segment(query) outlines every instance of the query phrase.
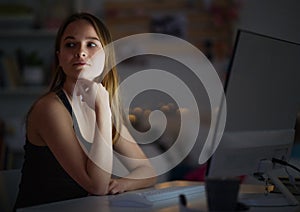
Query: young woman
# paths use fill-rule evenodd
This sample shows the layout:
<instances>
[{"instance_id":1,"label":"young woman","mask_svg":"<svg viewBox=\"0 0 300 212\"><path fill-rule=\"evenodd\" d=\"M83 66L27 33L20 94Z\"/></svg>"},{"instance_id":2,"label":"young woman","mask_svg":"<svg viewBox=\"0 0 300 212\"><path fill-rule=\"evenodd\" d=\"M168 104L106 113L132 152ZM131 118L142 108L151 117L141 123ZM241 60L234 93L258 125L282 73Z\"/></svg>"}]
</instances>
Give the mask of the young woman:
<instances>
[{"instance_id":1,"label":"young woman","mask_svg":"<svg viewBox=\"0 0 300 212\"><path fill-rule=\"evenodd\" d=\"M109 32L102 22L93 15L85 13L70 15L62 25L57 34L55 48L55 61L56 71L49 92L36 101L27 115L26 128L25 160L22 170L22 177L19 187L19 191L15 206L17 208L81 197L89 195L97 195L114 194L150 186L154 184L156 180L154 170L139 146L130 135L124 124L117 91L118 81L116 69L112 68L105 74L102 69L114 66L110 65L114 62L114 54L112 50L105 52L102 68L99 60L103 60L103 48L112 41ZM72 97L74 89L79 81L86 89L78 89L76 95L81 96L83 102L94 110L96 125L95 134L88 154L83 150L75 130L72 115ZM116 179L112 179L113 150L128 158L142 159L124 163L129 171L128 176ZM79 79L79 77L92 71L101 75L92 80L86 79ZM92 89L95 95L95 101L89 101L90 93Z\"/></svg>"}]
</instances>

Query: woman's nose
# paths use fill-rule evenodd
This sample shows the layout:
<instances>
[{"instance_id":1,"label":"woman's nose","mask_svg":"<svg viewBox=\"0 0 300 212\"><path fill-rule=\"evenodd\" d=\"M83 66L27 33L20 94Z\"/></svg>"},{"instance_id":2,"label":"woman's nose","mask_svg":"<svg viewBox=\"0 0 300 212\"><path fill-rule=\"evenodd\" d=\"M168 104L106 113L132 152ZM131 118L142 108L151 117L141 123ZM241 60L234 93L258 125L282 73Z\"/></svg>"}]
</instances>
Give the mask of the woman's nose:
<instances>
[{"instance_id":1,"label":"woman's nose","mask_svg":"<svg viewBox=\"0 0 300 212\"><path fill-rule=\"evenodd\" d=\"M77 55L75 56L80 57L86 57L87 54L85 52L81 51L75 54Z\"/></svg>"},{"instance_id":2,"label":"woman's nose","mask_svg":"<svg viewBox=\"0 0 300 212\"><path fill-rule=\"evenodd\" d=\"M87 55L87 54L84 49L80 47L76 53L76 56L79 57L86 57Z\"/></svg>"}]
</instances>

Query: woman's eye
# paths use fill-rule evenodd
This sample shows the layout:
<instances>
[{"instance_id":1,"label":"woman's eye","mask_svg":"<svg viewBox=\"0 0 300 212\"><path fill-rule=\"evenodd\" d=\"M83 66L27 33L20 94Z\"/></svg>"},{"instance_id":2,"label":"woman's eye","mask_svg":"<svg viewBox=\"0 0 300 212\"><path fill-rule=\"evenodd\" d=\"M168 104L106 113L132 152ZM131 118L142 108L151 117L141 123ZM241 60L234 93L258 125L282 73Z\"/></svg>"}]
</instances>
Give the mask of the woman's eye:
<instances>
[{"instance_id":1,"label":"woman's eye","mask_svg":"<svg viewBox=\"0 0 300 212\"><path fill-rule=\"evenodd\" d=\"M89 47L97 47L97 44L96 44L92 42L91 42L86 45Z\"/></svg>"},{"instance_id":2,"label":"woman's eye","mask_svg":"<svg viewBox=\"0 0 300 212\"><path fill-rule=\"evenodd\" d=\"M74 47L75 45L76 44L69 42L71 43L67 43L66 42L65 47Z\"/></svg>"}]
</instances>

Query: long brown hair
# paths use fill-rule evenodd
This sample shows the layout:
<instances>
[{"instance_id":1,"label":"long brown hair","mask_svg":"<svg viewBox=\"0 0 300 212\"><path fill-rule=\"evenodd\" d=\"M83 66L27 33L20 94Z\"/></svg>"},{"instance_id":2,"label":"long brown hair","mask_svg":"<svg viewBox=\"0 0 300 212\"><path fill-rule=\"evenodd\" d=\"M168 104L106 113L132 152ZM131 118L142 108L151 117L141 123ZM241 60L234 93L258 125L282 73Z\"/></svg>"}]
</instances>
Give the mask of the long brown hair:
<instances>
[{"instance_id":1,"label":"long brown hair","mask_svg":"<svg viewBox=\"0 0 300 212\"><path fill-rule=\"evenodd\" d=\"M63 23L59 29L56 37L54 53L55 57L54 66L55 67L54 74L52 81L50 85L49 92L55 92L62 88L64 83L66 79L66 76L62 69L59 65L59 61L57 53L60 49L61 40L64 32L68 25L73 22L79 20L85 20L89 22L94 28L103 46L104 47L112 42L112 38L108 29L98 18L91 14L87 13L77 13L68 17ZM117 71L115 65L115 56L113 48L110 48L109 51L105 52L105 65L104 70L102 76L97 77L94 81L98 83L102 83L109 93L110 98L110 102L112 114L113 124L113 142L114 144L119 137L119 134L123 120L123 114L121 108L120 99L119 95L118 90L119 81Z\"/></svg>"}]
</instances>

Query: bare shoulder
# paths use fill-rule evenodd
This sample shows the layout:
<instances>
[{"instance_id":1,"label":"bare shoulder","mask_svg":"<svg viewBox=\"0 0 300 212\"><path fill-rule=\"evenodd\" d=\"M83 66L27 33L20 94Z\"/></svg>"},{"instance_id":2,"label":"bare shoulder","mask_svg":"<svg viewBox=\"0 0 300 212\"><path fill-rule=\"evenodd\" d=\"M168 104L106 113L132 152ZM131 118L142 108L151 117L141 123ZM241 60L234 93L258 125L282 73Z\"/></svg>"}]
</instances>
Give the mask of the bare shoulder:
<instances>
[{"instance_id":1,"label":"bare shoulder","mask_svg":"<svg viewBox=\"0 0 300 212\"><path fill-rule=\"evenodd\" d=\"M29 138L30 142L36 145L44 145L46 144L45 140L42 135L46 130L53 131L52 132L57 131L57 127L61 127L63 125L71 125L72 120L67 110L55 93L50 92L39 99L35 102L30 111L27 118L27 137ZM48 134L47 137L51 137Z\"/></svg>"},{"instance_id":2,"label":"bare shoulder","mask_svg":"<svg viewBox=\"0 0 300 212\"><path fill-rule=\"evenodd\" d=\"M72 122L71 116L70 116L68 111L59 98L55 93L51 92L42 97L38 100L36 101L28 115L28 124L29 130L32 129L36 131L42 127L49 127L49 125L56 125L57 123L61 123L68 124Z\"/></svg>"},{"instance_id":3,"label":"bare shoulder","mask_svg":"<svg viewBox=\"0 0 300 212\"><path fill-rule=\"evenodd\" d=\"M34 104L32 109L29 115L32 116L38 115L40 119L41 118L46 117L51 117L63 113L63 114L67 112L66 108L64 106L58 97L54 92L51 92L42 97Z\"/></svg>"}]
</instances>

